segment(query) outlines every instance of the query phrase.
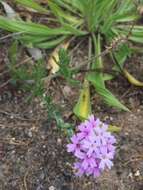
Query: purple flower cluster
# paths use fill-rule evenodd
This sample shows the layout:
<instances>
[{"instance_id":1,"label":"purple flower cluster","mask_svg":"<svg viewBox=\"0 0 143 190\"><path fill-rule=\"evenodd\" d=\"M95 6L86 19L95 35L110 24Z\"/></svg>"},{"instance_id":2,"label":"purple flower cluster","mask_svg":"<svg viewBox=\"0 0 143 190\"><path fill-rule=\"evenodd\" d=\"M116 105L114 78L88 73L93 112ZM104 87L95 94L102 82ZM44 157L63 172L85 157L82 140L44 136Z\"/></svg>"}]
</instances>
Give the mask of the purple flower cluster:
<instances>
[{"instance_id":1,"label":"purple flower cluster","mask_svg":"<svg viewBox=\"0 0 143 190\"><path fill-rule=\"evenodd\" d=\"M83 123L81 123L78 127L78 133L74 134L71 138L72 143L67 145L67 151L73 153L76 158L77 162L75 163L74 164L74 168L77 172L76 174L77 176L81 176L85 174L88 175L92 175L95 177L99 176L103 170L107 169L111 169L112 165L113 167L113 163L112 161L114 157L115 152L115 148L114 144L116 143L116 139L115 138L111 133L107 131L108 127L108 125L104 123L102 123L99 119L95 119L93 115L91 115L88 120L87 120Z\"/></svg>"}]
</instances>

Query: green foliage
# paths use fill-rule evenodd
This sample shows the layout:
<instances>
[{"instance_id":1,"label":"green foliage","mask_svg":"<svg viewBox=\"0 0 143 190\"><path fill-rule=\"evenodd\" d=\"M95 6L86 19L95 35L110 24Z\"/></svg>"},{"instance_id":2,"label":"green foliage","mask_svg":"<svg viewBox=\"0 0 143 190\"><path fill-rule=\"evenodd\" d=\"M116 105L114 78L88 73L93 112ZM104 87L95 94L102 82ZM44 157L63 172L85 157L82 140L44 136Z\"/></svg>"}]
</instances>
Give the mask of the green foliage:
<instances>
[{"instance_id":1,"label":"green foliage","mask_svg":"<svg viewBox=\"0 0 143 190\"><path fill-rule=\"evenodd\" d=\"M20 56L18 52L18 45L17 41L14 41L10 47L9 50L9 58L10 62L9 67L10 74L12 78L11 82L16 85L16 84L20 83L21 84L21 88L29 91L33 94L31 95L35 97L40 96L42 96L44 92L44 84L42 79L46 76L46 73L44 64L43 60L39 60L32 65L33 64L24 64L18 67L17 66L18 56Z\"/></svg>"},{"instance_id":2,"label":"green foliage","mask_svg":"<svg viewBox=\"0 0 143 190\"><path fill-rule=\"evenodd\" d=\"M87 78L88 78L88 79L95 87L95 88L98 93L98 94L102 96L104 101L109 105L112 106L117 107L123 110L128 111L128 110L124 105L120 103L116 97L105 87L104 77L102 73L100 73L96 72L98 73L93 73L89 74ZM94 43L95 51L97 54L101 54L101 46L100 41L101 43L100 36L99 34L97 38L97 40L95 36L93 36L94 40L93 38ZM99 57L93 62L92 67L92 69L101 69L103 68L103 64L102 59L103 58Z\"/></svg>"},{"instance_id":3,"label":"green foliage","mask_svg":"<svg viewBox=\"0 0 143 190\"><path fill-rule=\"evenodd\" d=\"M75 73L71 67L70 69L70 58L67 52L64 48L61 48L59 51L59 63L57 63L59 66L59 72L58 70L59 75L60 75L71 85L78 85L79 83L78 81L73 79L73 76Z\"/></svg>"},{"instance_id":4,"label":"green foliage","mask_svg":"<svg viewBox=\"0 0 143 190\"><path fill-rule=\"evenodd\" d=\"M18 56L20 55L20 51L18 51L19 47L18 42L15 40L14 40L11 45L8 52L8 56L10 63L8 65L10 72L11 77L12 75L12 81L10 81L14 84L15 84L19 81L23 81L27 79L27 80L29 79L29 75L27 71L27 69L25 65L20 66L22 67L17 68L16 65L18 61Z\"/></svg>"},{"instance_id":5,"label":"green foliage","mask_svg":"<svg viewBox=\"0 0 143 190\"><path fill-rule=\"evenodd\" d=\"M67 135L70 136L72 136L73 132L73 125L70 123L64 122L64 120L62 118L61 112L58 106L54 103L53 102L52 98L51 97L46 95L47 96L43 96L43 102L45 106L47 112L48 118L47 116L48 120L49 125L50 124L54 122L55 121L58 128L59 129Z\"/></svg>"},{"instance_id":6,"label":"green foliage","mask_svg":"<svg viewBox=\"0 0 143 190\"><path fill-rule=\"evenodd\" d=\"M48 13L48 10L44 8L34 1L32 0L21 0L23 1L19 0L13 0L16 2L26 7L32 8L33 10L37 10L35 11L45 14L43 13Z\"/></svg>"},{"instance_id":7,"label":"green foliage","mask_svg":"<svg viewBox=\"0 0 143 190\"><path fill-rule=\"evenodd\" d=\"M10 64L9 65L10 67L15 65L17 61L18 53L18 43L15 39L12 43L12 45L10 47L8 52L9 56Z\"/></svg>"},{"instance_id":8,"label":"green foliage","mask_svg":"<svg viewBox=\"0 0 143 190\"><path fill-rule=\"evenodd\" d=\"M137 24L140 17L136 4L142 3L142 1L128 0L81 0L47 0L47 6L43 7L38 1L30 0L14 0L19 4L25 7L30 8L36 11L49 16L49 21L51 18L53 27L29 21L23 21L21 18L17 19L10 19L5 16L0 16L0 28L12 32L21 32L22 34L16 37L22 43L27 46L47 49L55 47L66 39L72 38L70 36L92 38L92 42L95 50L91 55L92 57L97 56L98 58L92 62L91 67L93 69L103 69L104 66L102 57L97 55L104 51L106 46L110 46L110 57L115 63L112 69L122 73L126 59L130 56L132 52L127 42L134 44L135 43L143 44L143 26ZM96 72L89 74L87 78L95 88L96 92L103 98L106 103L119 109L128 110L125 106L120 103L117 99L106 87L105 80L112 78L111 74L105 77L101 72ZM59 54L60 60L59 62L60 68L59 72L68 82L73 83L72 75L73 75L72 71L69 67L69 59L62 49ZM37 81L37 89L41 85L38 78ZM36 90L34 94L38 94ZM33 77L40 77L37 75Z\"/></svg>"},{"instance_id":9,"label":"green foliage","mask_svg":"<svg viewBox=\"0 0 143 190\"><path fill-rule=\"evenodd\" d=\"M55 117L60 117L60 113L59 109L53 102L51 97L49 96L43 96L43 102L47 111L48 117L48 122L50 122L51 123Z\"/></svg>"},{"instance_id":10,"label":"green foliage","mask_svg":"<svg viewBox=\"0 0 143 190\"><path fill-rule=\"evenodd\" d=\"M45 68L43 62L43 60L39 60L36 64L34 64L32 73L31 74L31 79L34 80L35 84L32 89L33 96L42 96L45 90L44 87L44 83L42 79L46 76Z\"/></svg>"}]
</instances>

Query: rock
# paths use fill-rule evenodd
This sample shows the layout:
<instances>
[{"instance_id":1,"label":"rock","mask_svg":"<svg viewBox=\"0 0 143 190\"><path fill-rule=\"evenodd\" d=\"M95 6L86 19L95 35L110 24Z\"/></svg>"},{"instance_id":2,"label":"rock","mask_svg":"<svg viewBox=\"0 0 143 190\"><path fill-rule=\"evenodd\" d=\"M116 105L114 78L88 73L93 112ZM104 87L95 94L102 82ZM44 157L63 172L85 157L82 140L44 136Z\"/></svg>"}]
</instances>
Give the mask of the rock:
<instances>
[{"instance_id":1,"label":"rock","mask_svg":"<svg viewBox=\"0 0 143 190\"><path fill-rule=\"evenodd\" d=\"M28 137L32 138L33 135L31 131L28 131Z\"/></svg>"},{"instance_id":2,"label":"rock","mask_svg":"<svg viewBox=\"0 0 143 190\"><path fill-rule=\"evenodd\" d=\"M135 177L139 177L140 176L140 172L141 171L137 170L134 175Z\"/></svg>"},{"instance_id":3,"label":"rock","mask_svg":"<svg viewBox=\"0 0 143 190\"><path fill-rule=\"evenodd\" d=\"M65 86L63 89L63 92L65 96L71 96L72 91L70 87L69 86Z\"/></svg>"},{"instance_id":4,"label":"rock","mask_svg":"<svg viewBox=\"0 0 143 190\"><path fill-rule=\"evenodd\" d=\"M50 185L49 190L55 190L57 189L53 186L51 186Z\"/></svg>"}]
</instances>

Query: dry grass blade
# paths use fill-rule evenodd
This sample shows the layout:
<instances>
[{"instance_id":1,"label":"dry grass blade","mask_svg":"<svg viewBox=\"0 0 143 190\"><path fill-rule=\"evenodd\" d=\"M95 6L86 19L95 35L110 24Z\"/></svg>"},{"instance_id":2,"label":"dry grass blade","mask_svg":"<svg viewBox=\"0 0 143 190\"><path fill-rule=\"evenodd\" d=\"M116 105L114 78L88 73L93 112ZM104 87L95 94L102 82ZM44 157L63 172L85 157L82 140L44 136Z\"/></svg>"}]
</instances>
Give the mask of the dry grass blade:
<instances>
[{"instance_id":1,"label":"dry grass blade","mask_svg":"<svg viewBox=\"0 0 143 190\"><path fill-rule=\"evenodd\" d=\"M90 94L90 89L88 80L85 79L84 81L82 90L81 90L79 99L73 110L74 114L82 120L83 120L87 119L90 114L91 116L91 109Z\"/></svg>"},{"instance_id":2,"label":"dry grass blade","mask_svg":"<svg viewBox=\"0 0 143 190\"><path fill-rule=\"evenodd\" d=\"M131 84L139 87L143 87L143 82L142 82L138 80L125 69L123 71L124 75Z\"/></svg>"},{"instance_id":3,"label":"dry grass blade","mask_svg":"<svg viewBox=\"0 0 143 190\"><path fill-rule=\"evenodd\" d=\"M54 73L58 72L59 68L59 65L57 64L59 61L59 54L58 54L60 49L62 48L67 49L69 46L70 42L68 41L66 42L65 42L62 44L61 44L56 48L55 49L50 56L49 61L48 59L47 69L50 69L50 73L52 74L56 74Z\"/></svg>"}]
</instances>

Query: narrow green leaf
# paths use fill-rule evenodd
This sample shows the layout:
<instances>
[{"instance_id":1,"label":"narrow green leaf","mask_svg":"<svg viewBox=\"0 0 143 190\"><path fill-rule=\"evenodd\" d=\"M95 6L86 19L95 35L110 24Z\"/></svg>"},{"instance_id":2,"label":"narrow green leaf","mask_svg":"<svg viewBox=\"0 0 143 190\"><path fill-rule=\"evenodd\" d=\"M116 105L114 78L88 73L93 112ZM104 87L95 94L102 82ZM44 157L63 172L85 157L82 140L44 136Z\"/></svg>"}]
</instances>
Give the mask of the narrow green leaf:
<instances>
[{"instance_id":1,"label":"narrow green leaf","mask_svg":"<svg viewBox=\"0 0 143 190\"><path fill-rule=\"evenodd\" d=\"M53 3L52 1L49 1L48 4L50 8L55 15L58 19L61 24L65 23L65 22L73 24L71 25L75 24L73 25L77 24L76 25L82 22L81 21L81 20L74 16L69 13L69 11L67 11L63 10L60 6L57 5L57 3Z\"/></svg>"},{"instance_id":2,"label":"narrow green leaf","mask_svg":"<svg viewBox=\"0 0 143 190\"><path fill-rule=\"evenodd\" d=\"M35 46L39 48L45 49L49 49L54 47L63 42L66 38L66 36L63 36L56 39L53 39L51 40L39 43L34 43L34 47Z\"/></svg>"},{"instance_id":3,"label":"narrow green leaf","mask_svg":"<svg viewBox=\"0 0 143 190\"><path fill-rule=\"evenodd\" d=\"M112 106L125 111L129 111L128 108L127 108L121 103L119 101L105 86L103 74L101 73L96 72L94 73L90 73L87 78L94 86L96 90L96 91L103 99L108 105ZM95 51L97 55L101 54L101 38L99 34L97 40L95 36L93 36L94 45L95 47ZM103 66L102 62L102 58L100 57L98 57L95 62L92 67L95 68L102 68Z\"/></svg>"},{"instance_id":4,"label":"narrow green leaf","mask_svg":"<svg viewBox=\"0 0 143 190\"><path fill-rule=\"evenodd\" d=\"M97 92L109 106L115 107L121 110L128 111L129 111L129 109L121 103L120 102L107 88L103 88L103 87L98 85L95 81L91 81L93 85L94 85Z\"/></svg>"},{"instance_id":5,"label":"narrow green leaf","mask_svg":"<svg viewBox=\"0 0 143 190\"><path fill-rule=\"evenodd\" d=\"M20 4L28 8L32 8L34 10L44 14L49 12L48 11L48 10L43 7L37 3L33 0L14 0L15 2Z\"/></svg>"},{"instance_id":6,"label":"narrow green leaf","mask_svg":"<svg viewBox=\"0 0 143 190\"><path fill-rule=\"evenodd\" d=\"M21 32L25 33L24 32L31 35L49 36L61 35L61 34L65 35L68 34L72 34L71 32L66 29L66 30L63 28L55 28L57 29L50 28L47 26L41 24L37 24L32 22L28 22L16 20L9 20L9 19L2 16L0 16L0 28L3 29L4 29L11 32Z\"/></svg>"}]
</instances>

